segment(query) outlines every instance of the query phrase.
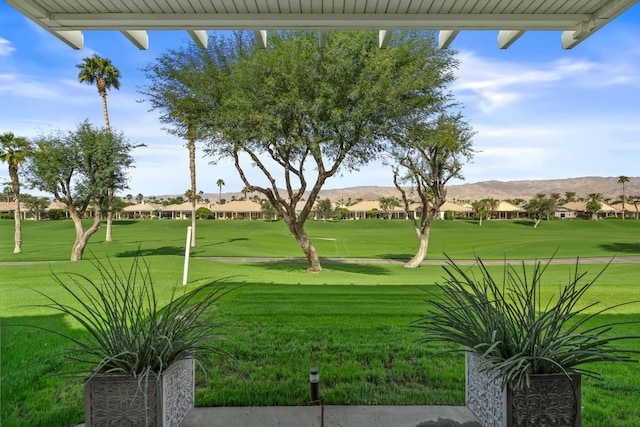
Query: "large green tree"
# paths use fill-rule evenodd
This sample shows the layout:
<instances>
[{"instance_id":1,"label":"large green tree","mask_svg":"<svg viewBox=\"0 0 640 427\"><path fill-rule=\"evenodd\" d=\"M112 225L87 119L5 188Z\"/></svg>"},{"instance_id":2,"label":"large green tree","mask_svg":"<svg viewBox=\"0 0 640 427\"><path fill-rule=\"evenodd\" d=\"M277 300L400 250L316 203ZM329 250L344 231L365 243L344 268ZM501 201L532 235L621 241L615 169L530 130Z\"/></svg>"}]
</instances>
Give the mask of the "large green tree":
<instances>
[{"instance_id":1,"label":"large green tree","mask_svg":"<svg viewBox=\"0 0 640 427\"><path fill-rule=\"evenodd\" d=\"M401 206L400 200L394 196L381 196L378 200L381 211L386 215L387 219L391 219L393 214L393 210L397 207Z\"/></svg>"},{"instance_id":2,"label":"large green tree","mask_svg":"<svg viewBox=\"0 0 640 427\"><path fill-rule=\"evenodd\" d=\"M14 211L15 230L14 231L14 254L18 254L22 252L22 234L21 221L20 198L20 190L19 169L20 165L26 161L31 152L31 146L29 142L26 138L16 137L13 133L10 132L0 135L0 161L7 163L9 175L11 182L10 184L15 204Z\"/></svg>"},{"instance_id":3,"label":"large green tree","mask_svg":"<svg viewBox=\"0 0 640 427\"><path fill-rule=\"evenodd\" d=\"M120 72L112 63L110 59L100 57L97 53L92 56L83 58L82 63L75 65L79 70L78 78L81 83L86 83L92 85L96 85L98 93L102 101L105 124L107 135L111 135L111 131L107 103L107 90L112 89L119 90L120 84ZM108 189L107 200L107 221L105 242L109 243L112 242L112 231L113 209L115 186L111 184ZM117 178L114 175L113 180Z\"/></svg>"},{"instance_id":4,"label":"large green tree","mask_svg":"<svg viewBox=\"0 0 640 427\"><path fill-rule=\"evenodd\" d=\"M554 212L556 207L556 200L552 194L549 198L544 194L537 194L534 198L530 200L524 207L530 218L534 219L534 228L537 228L543 218L549 219Z\"/></svg>"},{"instance_id":5,"label":"large green tree","mask_svg":"<svg viewBox=\"0 0 640 427\"><path fill-rule=\"evenodd\" d=\"M64 132L57 132L37 138L34 142L34 152L27 165L27 180L31 187L52 194L55 200L64 203L69 214L74 223L75 237L70 257L71 261L81 260L90 237L99 229L102 216L102 207L106 201L109 188L123 186L127 179L126 170L133 165L133 160L129 153L133 148L120 133L107 132L104 128L98 129L86 121L77 126L74 131ZM91 225L85 231L82 220L86 215L92 218Z\"/></svg>"},{"instance_id":6,"label":"large green tree","mask_svg":"<svg viewBox=\"0 0 640 427\"><path fill-rule=\"evenodd\" d=\"M415 123L406 134L399 137L393 151L395 164L393 177L396 188L400 191L405 211L410 214L410 201L407 195L407 185L420 200L420 217L412 216L414 229L419 241L419 246L415 256L404 265L408 268L417 268L427 255L431 223L446 200L446 185L453 178L462 179L462 166L472 158L474 153L471 140L474 133L469 124L458 114L440 114L430 121Z\"/></svg>"},{"instance_id":7,"label":"large green tree","mask_svg":"<svg viewBox=\"0 0 640 427\"><path fill-rule=\"evenodd\" d=\"M492 213L496 208L498 204L498 200L491 198L484 198L484 199L473 201L472 206L473 212L475 217L479 219L479 226L482 226L483 219L485 218L489 219Z\"/></svg>"},{"instance_id":8,"label":"large green tree","mask_svg":"<svg viewBox=\"0 0 640 427\"><path fill-rule=\"evenodd\" d=\"M160 112L160 121L168 126L165 130L185 140L189 155L189 166L191 191L188 198L192 205L191 246L196 247L196 200L197 190L196 167L196 142L203 139L204 132L210 122L209 113L216 111L216 104L221 98L222 85L218 83L220 79L218 75L225 70L226 40L213 38L210 40L207 51L191 44L182 50L169 50L143 69L148 82L140 91L153 110Z\"/></svg>"},{"instance_id":9,"label":"large green tree","mask_svg":"<svg viewBox=\"0 0 640 427\"><path fill-rule=\"evenodd\" d=\"M26 194L21 197L24 204L29 210L33 217L35 221L41 220L43 214L46 210L50 203L48 198L44 197L38 197Z\"/></svg>"},{"instance_id":10,"label":"large green tree","mask_svg":"<svg viewBox=\"0 0 640 427\"><path fill-rule=\"evenodd\" d=\"M215 120L215 131L211 135L207 152L215 158L231 158L247 190L263 194L281 216L307 258L309 271L318 272L321 268L319 255L303 227L325 182L336 175L353 171L377 158L387 150L394 133L403 133L407 127L430 111L430 106L440 106L448 84L454 79L455 62L452 51L439 49L432 33L395 33L388 49L378 49L378 33L359 31L332 32L325 47L318 48L317 35L310 32L274 32L269 34L270 46L266 49L245 45L230 63L228 79Z\"/></svg>"}]
</instances>

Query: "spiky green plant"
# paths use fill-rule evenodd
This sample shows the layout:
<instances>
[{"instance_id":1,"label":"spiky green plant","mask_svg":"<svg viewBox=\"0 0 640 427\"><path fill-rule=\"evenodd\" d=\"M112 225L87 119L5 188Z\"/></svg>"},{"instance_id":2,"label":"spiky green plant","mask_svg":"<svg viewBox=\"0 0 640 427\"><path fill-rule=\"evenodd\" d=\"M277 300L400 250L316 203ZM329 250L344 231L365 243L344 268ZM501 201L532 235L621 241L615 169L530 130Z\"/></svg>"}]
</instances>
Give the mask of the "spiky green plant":
<instances>
[{"instance_id":1,"label":"spiky green plant","mask_svg":"<svg viewBox=\"0 0 640 427\"><path fill-rule=\"evenodd\" d=\"M485 369L517 389L529 385L529 375L537 374L577 372L598 378L599 374L582 366L594 362L619 361L633 361L632 354L638 354L638 350L625 350L614 345L619 341L640 338L636 336L614 336L611 332L617 325L636 322L615 322L611 323L593 322L599 315L621 306L639 302L630 301L598 309L598 302L580 305L580 300L606 268L600 271L593 280L584 282L586 272L580 272L578 261L568 283L560 288L558 295L544 300L541 295L542 277L551 260L545 263L536 262L530 272L522 262L522 270L506 263L501 283L496 281L487 269L480 258L476 259L480 273L477 278L463 269L450 259L445 267L444 282L435 284L441 293L431 292L426 314L415 321L414 326L421 328L425 334L422 342L438 341L461 346L456 351L472 350L479 354L486 363Z\"/></svg>"},{"instance_id":2,"label":"spiky green plant","mask_svg":"<svg viewBox=\"0 0 640 427\"><path fill-rule=\"evenodd\" d=\"M161 308L155 292L149 266L141 257L135 257L129 270L110 262L104 264L98 261L93 261L98 273L98 280L79 274L53 274L54 279L71 298L72 303L62 302L38 290L49 302L43 305L70 317L79 323L89 333L77 338L52 330L48 330L70 340L74 344L64 356L75 362L97 366L91 374L106 373L129 374L143 378L151 374L160 374L174 362L207 352L220 355L226 359L231 357L214 344L220 340L221 323L210 322L213 306L227 291L220 282L212 282L179 296L174 289L169 303Z\"/></svg>"}]
</instances>

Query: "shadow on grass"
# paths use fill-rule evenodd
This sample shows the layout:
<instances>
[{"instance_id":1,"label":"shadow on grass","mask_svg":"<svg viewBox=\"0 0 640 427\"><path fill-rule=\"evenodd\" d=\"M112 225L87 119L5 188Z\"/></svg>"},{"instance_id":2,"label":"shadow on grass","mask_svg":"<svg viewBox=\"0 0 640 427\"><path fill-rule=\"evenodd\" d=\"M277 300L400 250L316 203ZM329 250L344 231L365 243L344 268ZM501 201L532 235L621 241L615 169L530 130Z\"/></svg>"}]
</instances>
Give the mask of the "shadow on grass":
<instances>
[{"instance_id":1,"label":"shadow on grass","mask_svg":"<svg viewBox=\"0 0 640 427\"><path fill-rule=\"evenodd\" d=\"M395 253L397 254L378 254L377 256L382 259L389 260L394 260L403 261L405 262L413 258L415 254L409 254L407 253L403 254L399 254Z\"/></svg>"},{"instance_id":2,"label":"shadow on grass","mask_svg":"<svg viewBox=\"0 0 640 427\"><path fill-rule=\"evenodd\" d=\"M513 224L525 226L529 227L533 227L535 223L535 221L533 220L524 220L520 219L522 220L517 220L513 221Z\"/></svg>"},{"instance_id":3,"label":"shadow on grass","mask_svg":"<svg viewBox=\"0 0 640 427\"><path fill-rule=\"evenodd\" d=\"M122 252L115 254L116 257L121 258L141 256L166 255L184 255L185 251L184 247L166 246L150 249L139 249L127 251Z\"/></svg>"},{"instance_id":4,"label":"shadow on grass","mask_svg":"<svg viewBox=\"0 0 640 427\"><path fill-rule=\"evenodd\" d=\"M362 264L350 262L324 261L321 260L321 266L323 270L330 271L339 271L358 274L369 275L387 275L392 273L384 266L368 264ZM307 260L303 258L292 258L285 261L252 263L252 266L273 271L292 272L306 272L308 264Z\"/></svg>"},{"instance_id":5,"label":"shadow on grass","mask_svg":"<svg viewBox=\"0 0 640 427\"><path fill-rule=\"evenodd\" d=\"M598 246L612 253L635 254L640 254L640 243L611 243L607 244L602 244Z\"/></svg>"},{"instance_id":6,"label":"shadow on grass","mask_svg":"<svg viewBox=\"0 0 640 427\"><path fill-rule=\"evenodd\" d=\"M205 244L201 244L200 247L218 246L221 245L235 242L240 241L247 241L250 239L246 238L235 238L231 239L228 239L228 240L210 243Z\"/></svg>"},{"instance_id":7,"label":"shadow on grass","mask_svg":"<svg viewBox=\"0 0 640 427\"><path fill-rule=\"evenodd\" d=\"M338 262L334 261L330 263L326 262L322 264L325 270L339 271L358 274L369 275L388 275L392 273L389 270L383 266L370 264L364 264L344 262Z\"/></svg>"},{"instance_id":8,"label":"shadow on grass","mask_svg":"<svg viewBox=\"0 0 640 427\"><path fill-rule=\"evenodd\" d=\"M127 226L128 225L133 225L137 223L139 221L131 220L114 220L113 223L115 225L119 225L117 226L123 225ZM106 221L105 222L106 224Z\"/></svg>"}]
</instances>

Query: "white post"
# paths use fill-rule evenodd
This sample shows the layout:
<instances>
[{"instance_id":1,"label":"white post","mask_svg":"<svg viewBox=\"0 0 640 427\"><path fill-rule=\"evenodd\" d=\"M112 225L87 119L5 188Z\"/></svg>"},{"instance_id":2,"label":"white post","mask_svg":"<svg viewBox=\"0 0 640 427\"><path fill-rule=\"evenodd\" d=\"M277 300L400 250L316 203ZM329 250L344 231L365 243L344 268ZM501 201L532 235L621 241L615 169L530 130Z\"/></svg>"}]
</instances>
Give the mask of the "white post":
<instances>
[{"instance_id":1,"label":"white post","mask_svg":"<svg viewBox=\"0 0 640 427\"><path fill-rule=\"evenodd\" d=\"M192 227L188 225L187 230L186 246L185 251L185 258L183 276L183 286L186 286L187 282L188 272L189 259L190 251L191 237L191 233Z\"/></svg>"}]
</instances>

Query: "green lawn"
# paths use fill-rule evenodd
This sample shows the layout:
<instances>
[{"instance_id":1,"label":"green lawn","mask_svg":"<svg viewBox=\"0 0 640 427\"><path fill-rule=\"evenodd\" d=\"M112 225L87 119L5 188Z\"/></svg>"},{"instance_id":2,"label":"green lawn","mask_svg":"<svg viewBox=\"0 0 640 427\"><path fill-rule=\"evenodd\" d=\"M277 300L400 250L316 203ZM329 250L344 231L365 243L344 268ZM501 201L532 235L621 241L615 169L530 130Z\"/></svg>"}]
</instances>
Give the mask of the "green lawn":
<instances>
[{"instance_id":1,"label":"green lawn","mask_svg":"<svg viewBox=\"0 0 640 427\"><path fill-rule=\"evenodd\" d=\"M481 227L474 221L435 221L432 228L428 259L443 259L445 253L455 259L473 259L475 254L487 259L546 258L557 249L559 257L575 257L640 255L640 221L607 220L603 221L545 221L535 230L530 221L484 221ZM417 250L417 240L409 221L368 220L364 221L307 222L306 229L321 257L409 259ZM273 222L255 221L198 221L197 226L197 248L192 252L193 256L224 256L303 257L302 252L282 221ZM187 229L189 221L116 221L114 227L114 244L104 245L104 226L91 240L87 249L99 257L130 257L140 245L145 255L183 255ZM0 261L29 260L68 260L74 236L73 226L70 220L60 221L23 222L24 253L18 256L13 255L13 221L1 220L0 228Z\"/></svg>"},{"instance_id":2,"label":"green lawn","mask_svg":"<svg viewBox=\"0 0 640 427\"><path fill-rule=\"evenodd\" d=\"M304 263L220 263L197 258L207 256L233 256L300 257L301 252L281 222L200 221L198 243L190 268L190 288L209 279L221 279L235 289L223 298L215 317L228 322L224 347L238 359L238 369L218 359L204 360L207 373L198 372L197 405L306 405L308 398L308 371L311 366L320 367L322 400L328 404L463 404L464 377L463 358L459 355L433 356L443 348L418 344L419 331L409 326L425 309L426 290L442 277L442 267L432 265L409 271L400 265L378 264L324 263L321 274L306 274ZM41 302L33 288L54 296L61 295L51 279L51 271L93 274L90 262L62 262L50 264L0 265L1 420L3 427L30 425L62 426L79 424L83 419L82 380L61 375L71 369L61 356L66 343L55 336L20 325L33 324L81 335L81 329L52 312L30 306ZM545 221L536 231L519 223L493 221L482 224L438 221L433 228L430 257L441 258L444 250L454 258L471 258L476 253L485 259L544 258L560 247L559 257L638 255L639 221ZM129 264L139 242L153 272L155 285L161 300L166 301L174 285L181 283L186 222L150 221L115 224L113 245L105 245L98 235L90 245L95 256ZM308 231L323 257L376 257L403 258L412 253L416 242L408 221L352 221L331 223L309 222ZM605 376L602 382L585 378L583 392L583 417L585 426L640 426L640 377L637 363L593 366ZM0 261L27 260L67 260L73 231L67 221L25 222L25 255L12 256L12 221L0 221ZM602 301L608 305L638 298L638 264L612 264L583 301ZM551 265L546 276L546 293L550 295L570 276L573 265ZM640 321L640 306L636 304L610 313L621 321ZM624 325L624 333L637 335L637 325ZM590 278L603 266L586 265ZM629 345L640 350L640 341ZM499 273L501 267L489 267Z\"/></svg>"}]
</instances>

